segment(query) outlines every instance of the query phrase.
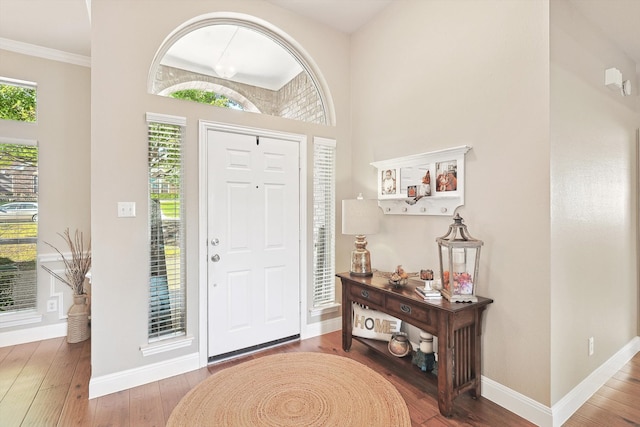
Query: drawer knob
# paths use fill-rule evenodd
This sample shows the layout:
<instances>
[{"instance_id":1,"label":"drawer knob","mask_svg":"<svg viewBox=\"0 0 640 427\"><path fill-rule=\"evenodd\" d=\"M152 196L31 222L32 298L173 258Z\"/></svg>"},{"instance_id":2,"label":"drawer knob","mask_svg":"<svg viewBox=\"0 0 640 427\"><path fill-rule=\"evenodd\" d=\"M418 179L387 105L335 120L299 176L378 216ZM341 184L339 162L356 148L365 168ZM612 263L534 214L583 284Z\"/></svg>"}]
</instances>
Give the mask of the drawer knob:
<instances>
[{"instance_id":1,"label":"drawer knob","mask_svg":"<svg viewBox=\"0 0 640 427\"><path fill-rule=\"evenodd\" d=\"M369 298L369 292L366 290L361 290L361 296L365 298Z\"/></svg>"},{"instance_id":2,"label":"drawer knob","mask_svg":"<svg viewBox=\"0 0 640 427\"><path fill-rule=\"evenodd\" d=\"M411 314L411 310L412 310L410 306L403 304L401 304L400 307L401 311L405 312L403 313Z\"/></svg>"}]
</instances>

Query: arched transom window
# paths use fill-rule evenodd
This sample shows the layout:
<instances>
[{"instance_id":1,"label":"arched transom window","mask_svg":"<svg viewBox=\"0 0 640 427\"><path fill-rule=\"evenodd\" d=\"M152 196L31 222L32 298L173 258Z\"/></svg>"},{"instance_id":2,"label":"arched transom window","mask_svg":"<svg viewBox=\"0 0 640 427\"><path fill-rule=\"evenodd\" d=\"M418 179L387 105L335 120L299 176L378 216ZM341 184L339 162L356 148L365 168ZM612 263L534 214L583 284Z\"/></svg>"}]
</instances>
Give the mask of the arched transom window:
<instances>
[{"instance_id":1,"label":"arched transom window","mask_svg":"<svg viewBox=\"0 0 640 427\"><path fill-rule=\"evenodd\" d=\"M206 103L221 107L233 108L250 112L270 115L319 124L333 124L333 115L320 76L308 55L285 34L271 26L251 17L230 17L214 16L200 18L184 25L170 36L159 50L151 68L149 86L150 93Z\"/></svg>"}]
</instances>

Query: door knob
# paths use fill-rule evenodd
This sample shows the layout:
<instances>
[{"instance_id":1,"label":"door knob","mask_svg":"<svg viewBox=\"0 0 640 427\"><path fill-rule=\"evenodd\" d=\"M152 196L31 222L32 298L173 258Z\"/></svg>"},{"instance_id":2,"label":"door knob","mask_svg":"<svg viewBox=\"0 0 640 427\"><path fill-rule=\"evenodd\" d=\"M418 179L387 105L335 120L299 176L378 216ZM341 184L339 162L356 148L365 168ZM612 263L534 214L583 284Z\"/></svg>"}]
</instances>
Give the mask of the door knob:
<instances>
[{"instance_id":1,"label":"door knob","mask_svg":"<svg viewBox=\"0 0 640 427\"><path fill-rule=\"evenodd\" d=\"M219 254L215 254L211 257L211 261L216 262L217 262L221 259L220 258Z\"/></svg>"},{"instance_id":2,"label":"door knob","mask_svg":"<svg viewBox=\"0 0 640 427\"><path fill-rule=\"evenodd\" d=\"M213 238L211 241L211 245L213 246L217 246L219 243L219 239L217 238Z\"/></svg>"}]
</instances>

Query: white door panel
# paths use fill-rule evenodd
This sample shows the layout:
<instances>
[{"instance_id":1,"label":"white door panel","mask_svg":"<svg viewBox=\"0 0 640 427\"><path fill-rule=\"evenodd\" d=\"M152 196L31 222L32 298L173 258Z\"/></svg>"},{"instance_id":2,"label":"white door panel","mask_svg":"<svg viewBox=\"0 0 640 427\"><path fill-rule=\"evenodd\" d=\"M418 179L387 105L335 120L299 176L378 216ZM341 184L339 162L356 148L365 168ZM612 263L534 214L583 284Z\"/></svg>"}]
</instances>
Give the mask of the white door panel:
<instances>
[{"instance_id":1,"label":"white door panel","mask_svg":"<svg viewBox=\"0 0 640 427\"><path fill-rule=\"evenodd\" d=\"M299 235L299 206L298 143L290 141L239 134L208 130L207 138L208 150L208 240L218 239L219 243L210 247L210 257L208 270L209 356L216 356L299 334L300 330ZM215 262L210 258L219 255L219 261Z\"/></svg>"}]
</instances>

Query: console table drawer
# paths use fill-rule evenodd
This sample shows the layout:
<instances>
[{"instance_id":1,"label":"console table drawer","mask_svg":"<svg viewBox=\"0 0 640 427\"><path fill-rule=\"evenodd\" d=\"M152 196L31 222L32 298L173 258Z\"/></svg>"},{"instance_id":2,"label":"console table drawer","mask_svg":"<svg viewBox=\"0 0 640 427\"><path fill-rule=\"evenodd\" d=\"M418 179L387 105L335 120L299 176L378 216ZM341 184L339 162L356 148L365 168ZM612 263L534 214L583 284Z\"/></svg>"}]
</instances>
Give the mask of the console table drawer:
<instances>
[{"instance_id":1,"label":"console table drawer","mask_svg":"<svg viewBox=\"0 0 640 427\"><path fill-rule=\"evenodd\" d=\"M383 304L383 294L367 288L352 284L350 287L351 298L361 301L366 304L368 302L379 305L379 306Z\"/></svg>"},{"instance_id":2,"label":"console table drawer","mask_svg":"<svg viewBox=\"0 0 640 427\"><path fill-rule=\"evenodd\" d=\"M428 325L437 325L437 314L436 312L418 304L409 303L403 300L388 296L385 306L385 309L392 314L395 314L406 319L414 319Z\"/></svg>"}]
</instances>

